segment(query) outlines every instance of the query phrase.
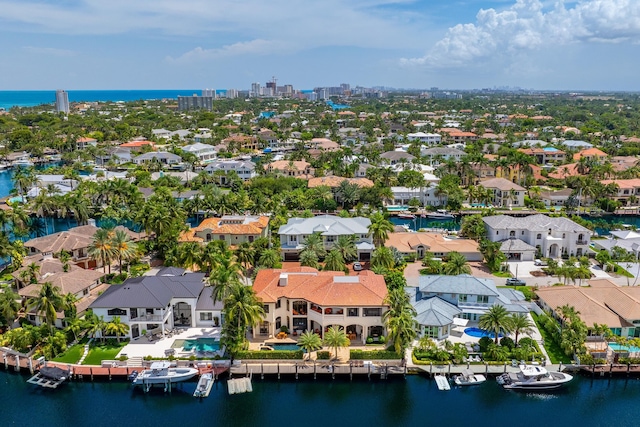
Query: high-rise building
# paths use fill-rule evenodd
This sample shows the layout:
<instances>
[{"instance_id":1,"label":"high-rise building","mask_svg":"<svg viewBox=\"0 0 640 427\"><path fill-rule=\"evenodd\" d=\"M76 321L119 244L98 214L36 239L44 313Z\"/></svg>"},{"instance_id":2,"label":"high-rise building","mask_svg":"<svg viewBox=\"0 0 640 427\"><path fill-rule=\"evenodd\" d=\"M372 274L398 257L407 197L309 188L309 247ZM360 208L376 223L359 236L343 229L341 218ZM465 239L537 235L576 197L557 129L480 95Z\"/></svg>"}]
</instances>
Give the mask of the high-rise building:
<instances>
[{"instance_id":1,"label":"high-rise building","mask_svg":"<svg viewBox=\"0 0 640 427\"><path fill-rule=\"evenodd\" d=\"M216 97L216 93L215 89L207 89L209 88L202 90L202 96L205 97L211 97L215 98Z\"/></svg>"},{"instance_id":2,"label":"high-rise building","mask_svg":"<svg viewBox=\"0 0 640 427\"><path fill-rule=\"evenodd\" d=\"M203 110L212 110L213 102L213 96L200 96L194 95L192 96L178 96L178 110L181 111L194 110L198 109Z\"/></svg>"},{"instance_id":3,"label":"high-rise building","mask_svg":"<svg viewBox=\"0 0 640 427\"><path fill-rule=\"evenodd\" d=\"M56 90L56 99L55 103L56 111L59 112L63 112L66 114L70 113L69 112L69 106L68 93L64 90Z\"/></svg>"},{"instance_id":4,"label":"high-rise building","mask_svg":"<svg viewBox=\"0 0 640 427\"><path fill-rule=\"evenodd\" d=\"M261 90L260 83L258 82L254 83L252 83L251 88L251 95L249 96L256 97L261 96Z\"/></svg>"},{"instance_id":5,"label":"high-rise building","mask_svg":"<svg viewBox=\"0 0 640 427\"><path fill-rule=\"evenodd\" d=\"M237 98L238 96L238 90L236 89L227 89L226 93L226 97L232 99Z\"/></svg>"}]
</instances>

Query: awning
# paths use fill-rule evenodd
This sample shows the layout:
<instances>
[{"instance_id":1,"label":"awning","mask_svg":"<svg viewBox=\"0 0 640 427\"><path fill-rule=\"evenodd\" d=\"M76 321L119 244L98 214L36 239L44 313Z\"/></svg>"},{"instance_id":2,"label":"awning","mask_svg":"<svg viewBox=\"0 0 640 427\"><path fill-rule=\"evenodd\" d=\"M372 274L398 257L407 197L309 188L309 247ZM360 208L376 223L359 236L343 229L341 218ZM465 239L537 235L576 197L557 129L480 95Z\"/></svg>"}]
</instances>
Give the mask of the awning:
<instances>
[{"instance_id":1,"label":"awning","mask_svg":"<svg viewBox=\"0 0 640 427\"><path fill-rule=\"evenodd\" d=\"M467 325L469 320L467 319L454 317L453 320L453 324L456 326L465 326Z\"/></svg>"}]
</instances>

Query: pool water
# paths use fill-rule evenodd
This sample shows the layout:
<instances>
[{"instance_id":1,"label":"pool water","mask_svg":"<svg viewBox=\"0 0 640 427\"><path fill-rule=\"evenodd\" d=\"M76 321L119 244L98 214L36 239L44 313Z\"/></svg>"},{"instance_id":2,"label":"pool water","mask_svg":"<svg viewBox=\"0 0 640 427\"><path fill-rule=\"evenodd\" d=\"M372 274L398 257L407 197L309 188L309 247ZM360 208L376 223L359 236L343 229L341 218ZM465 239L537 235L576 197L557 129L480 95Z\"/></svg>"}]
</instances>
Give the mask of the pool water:
<instances>
[{"instance_id":1,"label":"pool water","mask_svg":"<svg viewBox=\"0 0 640 427\"><path fill-rule=\"evenodd\" d=\"M214 338L201 338L197 339L190 339L184 340L183 347L184 351L190 351L194 348L199 352L214 352L220 350L220 342Z\"/></svg>"},{"instance_id":2,"label":"pool water","mask_svg":"<svg viewBox=\"0 0 640 427\"><path fill-rule=\"evenodd\" d=\"M640 348L633 346L626 346L616 343L609 343L609 348L614 351L627 351L631 353L635 353L640 352Z\"/></svg>"},{"instance_id":3,"label":"pool water","mask_svg":"<svg viewBox=\"0 0 640 427\"><path fill-rule=\"evenodd\" d=\"M387 211L392 212L400 211L404 211L408 209L409 207L410 206L396 205L390 205L386 207Z\"/></svg>"},{"instance_id":4,"label":"pool water","mask_svg":"<svg viewBox=\"0 0 640 427\"><path fill-rule=\"evenodd\" d=\"M288 351L296 351L301 350L301 346L300 348L297 344L284 344L275 343L271 344L267 345L271 347L275 350Z\"/></svg>"},{"instance_id":5,"label":"pool water","mask_svg":"<svg viewBox=\"0 0 640 427\"><path fill-rule=\"evenodd\" d=\"M464 333L466 334L473 337L480 338L484 337L495 338L494 332L490 332L479 328L472 327L464 329ZM503 334L500 334L499 337L503 337Z\"/></svg>"}]
</instances>

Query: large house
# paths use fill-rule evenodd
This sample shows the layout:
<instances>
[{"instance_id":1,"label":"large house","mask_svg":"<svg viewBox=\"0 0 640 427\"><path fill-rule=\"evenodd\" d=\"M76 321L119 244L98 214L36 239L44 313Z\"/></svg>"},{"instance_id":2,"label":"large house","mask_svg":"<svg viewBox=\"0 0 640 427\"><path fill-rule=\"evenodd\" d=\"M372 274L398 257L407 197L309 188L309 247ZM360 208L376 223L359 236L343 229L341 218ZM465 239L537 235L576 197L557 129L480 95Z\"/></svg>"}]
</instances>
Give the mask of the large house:
<instances>
[{"instance_id":1,"label":"large house","mask_svg":"<svg viewBox=\"0 0 640 427\"><path fill-rule=\"evenodd\" d=\"M640 200L640 179L636 178L626 179L604 180L600 181L604 185L608 185L613 184L617 185L617 194L611 198L618 201L625 205L638 205L638 201Z\"/></svg>"},{"instance_id":2,"label":"large house","mask_svg":"<svg viewBox=\"0 0 640 427\"><path fill-rule=\"evenodd\" d=\"M227 160L222 161L218 160L210 163L206 166L204 170L211 175L219 175L219 183L224 186L228 180L228 175L231 172L235 172L241 181L246 181L256 176L255 164L249 161Z\"/></svg>"},{"instance_id":3,"label":"large house","mask_svg":"<svg viewBox=\"0 0 640 427\"><path fill-rule=\"evenodd\" d=\"M542 308L556 315L556 309L569 304L577 311L578 315L588 328L592 328L594 324L603 324L608 326L614 335L626 337L640 337L640 288L636 286L619 286L605 279L588 281L590 286L586 287L564 286L539 288L536 292L539 298L539 303Z\"/></svg>"},{"instance_id":4,"label":"large house","mask_svg":"<svg viewBox=\"0 0 640 427\"><path fill-rule=\"evenodd\" d=\"M221 217L214 217L205 219L196 227L182 233L178 240L183 241L194 241L203 243L207 243L213 241L224 241L229 246L234 247L246 242L251 243L260 237L267 237L269 217L264 216L225 215Z\"/></svg>"},{"instance_id":5,"label":"large house","mask_svg":"<svg viewBox=\"0 0 640 427\"><path fill-rule=\"evenodd\" d=\"M437 145L441 143L441 135L434 133L417 132L415 133L411 133L407 134L407 140L412 141L418 141L424 145Z\"/></svg>"},{"instance_id":6,"label":"large house","mask_svg":"<svg viewBox=\"0 0 640 427\"><path fill-rule=\"evenodd\" d=\"M181 148L184 152L192 153L197 157L200 162L205 163L213 161L217 158L217 152L215 147L209 144L197 142L196 143L185 146Z\"/></svg>"},{"instance_id":7,"label":"large house","mask_svg":"<svg viewBox=\"0 0 640 427\"><path fill-rule=\"evenodd\" d=\"M460 239L462 238L451 239L439 233L411 232L396 232L388 234L388 238L385 242L385 246L395 248L402 254L406 256L415 256L416 259L422 259L428 251L434 256L440 258L446 257L449 253L454 251L460 253L469 261L482 261L483 257L478 248L478 243L470 239Z\"/></svg>"},{"instance_id":8,"label":"large house","mask_svg":"<svg viewBox=\"0 0 640 427\"><path fill-rule=\"evenodd\" d=\"M504 178L492 178L478 183L479 186L493 191L494 197L492 203L494 206L503 207L509 207L513 206L520 207L524 206L524 197L526 189Z\"/></svg>"},{"instance_id":9,"label":"large house","mask_svg":"<svg viewBox=\"0 0 640 427\"><path fill-rule=\"evenodd\" d=\"M430 165L435 166L439 165L442 161L446 161L451 160L458 162L460 161L462 157L467 154L463 151L455 148L445 147L434 147L421 150L421 156L429 158Z\"/></svg>"},{"instance_id":10,"label":"large house","mask_svg":"<svg viewBox=\"0 0 640 427\"><path fill-rule=\"evenodd\" d=\"M531 148L527 148L519 149L519 151L536 159L536 162L539 164L544 165L548 163L563 163L566 159L566 153L553 147L547 147L541 148L533 147Z\"/></svg>"},{"instance_id":11,"label":"large house","mask_svg":"<svg viewBox=\"0 0 640 427\"><path fill-rule=\"evenodd\" d=\"M220 302L214 304L211 295L211 288L204 285L204 273L188 273L183 269L169 267L161 269L155 276L145 276L128 279L121 285L112 285L101 294L90 306L94 313L108 323L117 317L131 328L126 337L135 338L148 333L162 332L177 327L212 327L222 324L222 306Z\"/></svg>"},{"instance_id":12,"label":"large house","mask_svg":"<svg viewBox=\"0 0 640 427\"><path fill-rule=\"evenodd\" d=\"M490 216L483 218L487 232L488 240L503 242L503 251L507 250L506 254L512 258L523 260L533 260L535 255L552 258L557 258L563 256L581 256L586 254L590 243L590 238L592 231L567 218L561 217L554 218L540 214L523 217L514 217L506 215ZM526 252L520 252L518 248L527 248ZM535 253L531 253L530 247L535 248Z\"/></svg>"},{"instance_id":13,"label":"large house","mask_svg":"<svg viewBox=\"0 0 640 427\"><path fill-rule=\"evenodd\" d=\"M317 233L323 237L325 249L330 250L340 235L351 235L355 236L358 260L365 261L369 260L374 249L373 239L370 235L369 228L371 221L365 217L345 218L328 215L322 215L310 218L290 218L287 223L279 228L281 247L281 253L284 260L294 260L298 258L300 253L304 248L304 243L307 236Z\"/></svg>"},{"instance_id":14,"label":"large house","mask_svg":"<svg viewBox=\"0 0 640 427\"><path fill-rule=\"evenodd\" d=\"M393 195L393 204L398 205L408 205L411 200L416 199L419 201L421 206L441 206L446 205L448 199L446 195L442 194L437 191L437 185L428 182L425 186L413 188L405 187L391 187L390 189Z\"/></svg>"},{"instance_id":15,"label":"large house","mask_svg":"<svg viewBox=\"0 0 640 427\"><path fill-rule=\"evenodd\" d=\"M265 170L270 173L274 173L279 175L304 179L309 179L314 177L314 170L308 162L304 161L296 161L278 160L265 165Z\"/></svg>"},{"instance_id":16,"label":"large house","mask_svg":"<svg viewBox=\"0 0 640 427\"><path fill-rule=\"evenodd\" d=\"M477 322L482 314L487 312L493 305L503 305L509 312L528 313L529 309L524 301L524 296L519 292L514 292L509 289L497 289L492 279L479 278L468 275L451 276L437 275L420 276L419 287L410 287L406 290L412 298L412 303L417 313L416 318L419 324L419 335L437 339L443 339L448 337L453 326L458 324L462 325L467 324L462 319L473 322Z\"/></svg>"},{"instance_id":17,"label":"large house","mask_svg":"<svg viewBox=\"0 0 640 427\"><path fill-rule=\"evenodd\" d=\"M182 162L182 158L178 155L168 152L157 151L159 152L147 152L133 158L133 162L139 165L147 163L157 163L163 165L176 165Z\"/></svg>"},{"instance_id":18,"label":"large house","mask_svg":"<svg viewBox=\"0 0 640 427\"><path fill-rule=\"evenodd\" d=\"M295 336L307 331L314 331L322 336L330 326L339 326L344 328L350 340L365 344L369 337L374 339L385 335L385 328L382 316L388 308L384 303L387 293L387 288L383 277L370 271L363 271L354 276L345 276L343 272L320 271L307 267L292 269L267 269L259 271L252 287L264 304L265 314L264 320L253 332L255 336L274 336L285 325Z\"/></svg>"}]
</instances>

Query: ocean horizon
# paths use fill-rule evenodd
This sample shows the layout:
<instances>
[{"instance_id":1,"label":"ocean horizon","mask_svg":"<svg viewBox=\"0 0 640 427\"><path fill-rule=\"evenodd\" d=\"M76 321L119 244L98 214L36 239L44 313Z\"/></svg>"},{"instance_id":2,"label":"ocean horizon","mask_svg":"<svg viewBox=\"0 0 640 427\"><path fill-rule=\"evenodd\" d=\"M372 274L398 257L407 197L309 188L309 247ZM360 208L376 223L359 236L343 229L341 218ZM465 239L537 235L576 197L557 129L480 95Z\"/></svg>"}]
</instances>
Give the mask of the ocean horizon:
<instances>
[{"instance_id":1,"label":"ocean horizon","mask_svg":"<svg viewBox=\"0 0 640 427\"><path fill-rule=\"evenodd\" d=\"M108 102L146 100L159 99L177 99L178 96L190 96L194 94L201 95L203 89L159 89L157 90L68 90L69 98L69 102ZM53 105L55 101L55 90L35 90L33 91L0 91L0 108L7 110L13 107L31 107L44 104L49 104Z\"/></svg>"}]
</instances>

